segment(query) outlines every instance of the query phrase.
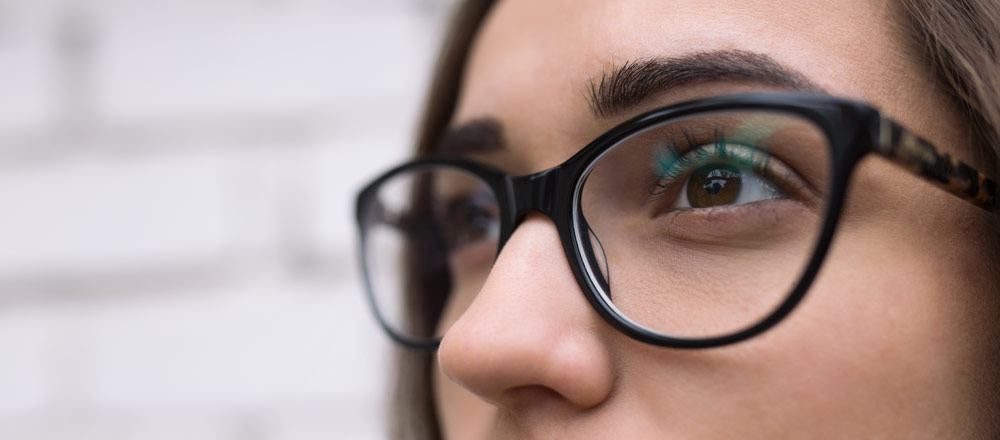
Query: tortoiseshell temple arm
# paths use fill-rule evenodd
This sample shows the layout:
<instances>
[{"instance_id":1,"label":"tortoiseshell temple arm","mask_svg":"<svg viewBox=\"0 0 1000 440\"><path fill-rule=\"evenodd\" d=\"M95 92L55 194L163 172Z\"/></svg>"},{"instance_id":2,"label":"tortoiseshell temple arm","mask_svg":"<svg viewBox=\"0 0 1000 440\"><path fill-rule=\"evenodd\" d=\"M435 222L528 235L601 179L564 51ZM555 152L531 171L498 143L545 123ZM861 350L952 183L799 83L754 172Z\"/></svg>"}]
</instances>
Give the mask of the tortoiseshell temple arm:
<instances>
[{"instance_id":1,"label":"tortoiseshell temple arm","mask_svg":"<svg viewBox=\"0 0 1000 440\"><path fill-rule=\"evenodd\" d=\"M916 135L889 118L882 117L880 139L876 146L877 152L909 170L915 174L925 178L941 188L979 207L991 212L997 211L997 184L980 171L964 163L951 158L947 153L940 153L932 144Z\"/></svg>"}]
</instances>

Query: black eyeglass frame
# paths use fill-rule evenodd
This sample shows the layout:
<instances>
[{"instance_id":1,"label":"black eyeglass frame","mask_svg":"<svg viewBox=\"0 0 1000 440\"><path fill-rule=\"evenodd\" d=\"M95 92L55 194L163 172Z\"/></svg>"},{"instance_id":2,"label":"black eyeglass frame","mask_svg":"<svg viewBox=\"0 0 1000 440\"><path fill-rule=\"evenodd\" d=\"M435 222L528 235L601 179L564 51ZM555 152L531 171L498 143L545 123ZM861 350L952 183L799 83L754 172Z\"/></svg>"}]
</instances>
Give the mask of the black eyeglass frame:
<instances>
[{"instance_id":1,"label":"black eyeglass frame","mask_svg":"<svg viewBox=\"0 0 1000 440\"><path fill-rule=\"evenodd\" d=\"M441 340L419 339L396 332L382 314L376 302L366 256L366 208L376 201L378 189L383 183L402 173L433 166L446 166L459 169L477 176L493 190L500 208L500 227L497 255L526 215L533 212L541 213L553 221L574 276L589 302L605 321L635 340L658 346L687 349L716 347L749 339L773 327L795 308L809 289L825 259L837 226L851 177L857 164L869 153L878 154L951 193L987 211L995 212L997 187L985 174L938 151L935 147L866 103L825 95L788 92L762 92L705 98L668 106L642 114L618 125L592 141L560 165L531 175L510 176L492 167L459 157L431 156L416 159L390 169L363 188L356 198L356 216L359 234L359 254L369 303L382 328L399 344L414 349L435 350ZM592 264L584 250L590 246L579 200L583 184L589 169L601 155L632 135L654 125L703 112L758 110L792 114L814 123L826 136L830 147L831 178L824 220L812 256L795 286L782 303L760 322L728 335L703 338L679 338L653 331L631 320L623 314L600 292L608 288L584 269Z\"/></svg>"}]
</instances>

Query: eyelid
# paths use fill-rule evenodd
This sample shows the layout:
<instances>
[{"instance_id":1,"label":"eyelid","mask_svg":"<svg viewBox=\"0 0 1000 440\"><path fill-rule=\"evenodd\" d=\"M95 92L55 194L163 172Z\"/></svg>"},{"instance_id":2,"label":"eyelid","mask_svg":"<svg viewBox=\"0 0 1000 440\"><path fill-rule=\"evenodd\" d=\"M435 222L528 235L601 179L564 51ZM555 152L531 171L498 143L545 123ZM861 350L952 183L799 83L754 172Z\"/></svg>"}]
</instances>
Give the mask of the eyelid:
<instances>
[{"instance_id":1,"label":"eyelid","mask_svg":"<svg viewBox=\"0 0 1000 440\"><path fill-rule=\"evenodd\" d=\"M714 162L718 162L754 171L762 178L776 185L779 189L813 209L819 208L822 198L820 192L804 179L788 165L772 154L754 147L737 143L729 143L723 138L716 142L700 145L680 154L672 147L662 149L657 152L658 178L650 192L650 196L657 197L674 183L681 180L697 167Z\"/></svg>"}]
</instances>

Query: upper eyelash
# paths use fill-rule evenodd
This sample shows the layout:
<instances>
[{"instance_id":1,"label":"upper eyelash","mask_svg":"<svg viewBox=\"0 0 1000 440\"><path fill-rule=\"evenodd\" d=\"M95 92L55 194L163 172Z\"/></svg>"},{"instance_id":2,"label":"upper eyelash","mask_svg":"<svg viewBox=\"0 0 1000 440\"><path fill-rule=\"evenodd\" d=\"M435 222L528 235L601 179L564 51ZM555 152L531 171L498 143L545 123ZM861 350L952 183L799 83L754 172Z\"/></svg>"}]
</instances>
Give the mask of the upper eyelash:
<instances>
[{"instance_id":1,"label":"upper eyelash","mask_svg":"<svg viewBox=\"0 0 1000 440\"><path fill-rule=\"evenodd\" d=\"M713 159L732 160L732 165L754 170L764 178L768 177L768 164L770 160L770 155L763 153L760 149L740 144L740 148L732 148L724 136L719 135L711 148L704 148L710 143L692 149L680 156L673 144L664 148L657 150L656 156L657 166L657 182L651 190L652 195L660 194L655 190L665 188L668 184L678 180L686 174L693 165ZM744 155L739 152L753 150L748 154Z\"/></svg>"}]
</instances>

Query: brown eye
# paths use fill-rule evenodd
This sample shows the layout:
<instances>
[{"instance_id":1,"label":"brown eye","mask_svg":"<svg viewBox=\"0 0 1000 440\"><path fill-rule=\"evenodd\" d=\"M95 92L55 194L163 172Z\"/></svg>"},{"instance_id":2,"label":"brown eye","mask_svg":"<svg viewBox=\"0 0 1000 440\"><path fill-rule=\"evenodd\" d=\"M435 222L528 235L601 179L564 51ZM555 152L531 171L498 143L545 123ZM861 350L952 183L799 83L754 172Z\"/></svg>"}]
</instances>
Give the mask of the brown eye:
<instances>
[{"instance_id":1,"label":"brown eye","mask_svg":"<svg viewBox=\"0 0 1000 440\"><path fill-rule=\"evenodd\" d=\"M687 184L687 198L692 208L700 208L720 206L732 204L739 198L743 185L743 176L740 170L730 166L714 164L710 164L699 168L692 173Z\"/></svg>"},{"instance_id":2,"label":"brown eye","mask_svg":"<svg viewBox=\"0 0 1000 440\"><path fill-rule=\"evenodd\" d=\"M677 194L671 210L711 208L743 205L770 200L797 197L805 192L798 190L804 187L796 173L777 158L758 148L737 144L716 143L703 145L674 160L661 175L650 194L655 197L659 194ZM678 186L679 190L670 191L669 188ZM791 189L790 194L785 188Z\"/></svg>"},{"instance_id":3,"label":"brown eye","mask_svg":"<svg viewBox=\"0 0 1000 440\"><path fill-rule=\"evenodd\" d=\"M491 192L481 191L474 194L464 195L450 200L444 205L439 222L445 240L449 249L454 250L478 241L488 239L495 239L499 232L499 209Z\"/></svg>"}]
</instances>

